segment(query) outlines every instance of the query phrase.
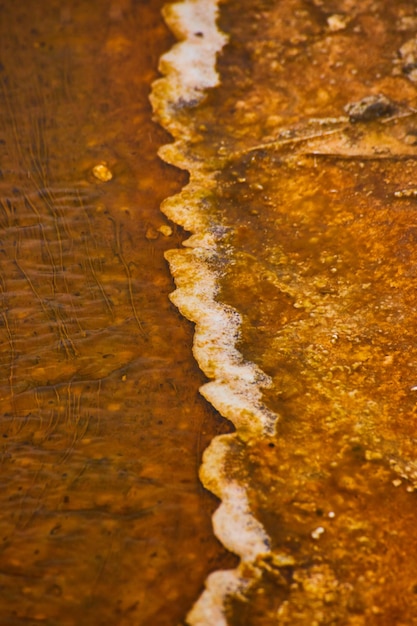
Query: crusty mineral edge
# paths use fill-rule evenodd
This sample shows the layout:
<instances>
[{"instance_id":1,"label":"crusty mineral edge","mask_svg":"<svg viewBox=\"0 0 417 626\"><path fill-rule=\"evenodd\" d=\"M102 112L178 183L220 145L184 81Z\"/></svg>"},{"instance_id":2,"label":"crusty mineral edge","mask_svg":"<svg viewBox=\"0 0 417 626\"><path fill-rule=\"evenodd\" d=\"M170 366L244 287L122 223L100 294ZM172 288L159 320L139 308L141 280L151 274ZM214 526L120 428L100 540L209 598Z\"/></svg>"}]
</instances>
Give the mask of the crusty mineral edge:
<instances>
[{"instance_id":1,"label":"crusty mineral edge","mask_svg":"<svg viewBox=\"0 0 417 626\"><path fill-rule=\"evenodd\" d=\"M218 9L216 0L186 0L179 3L166 5L163 11L166 22L179 41L160 61L160 71L165 76L154 83L151 98L156 119L175 137L175 143L163 147L159 154L165 161L190 172L190 182L179 194L165 201L161 209L167 216L193 234L184 244L186 249L168 251L166 255L177 288L170 298L184 316L196 324L193 351L199 365L210 381L201 388L201 393L220 413L234 424L237 433L217 437L205 452L200 473L202 483L222 501L213 518L214 532L223 544L241 559L239 566L233 570L214 572L207 578L205 590L188 615L187 622L191 626L226 626L225 603L228 598L249 588L262 572L256 564L269 550L269 539L263 527L251 514L244 487L228 478L225 469L225 459L232 440L237 437L242 441L273 433L276 416L261 404L261 388L270 385L269 378L253 364L245 362L235 346L241 320L236 310L216 302L217 278L215 269L217 254L215 233L200 201L214 184L214 172L188 152L187 140L192 136L193 129L183 124L176 114L177 107L194 106L204 98L206 90L217 85L216 56L228 39L218 29L216 23Z\"/></svg>"}]
</instances>

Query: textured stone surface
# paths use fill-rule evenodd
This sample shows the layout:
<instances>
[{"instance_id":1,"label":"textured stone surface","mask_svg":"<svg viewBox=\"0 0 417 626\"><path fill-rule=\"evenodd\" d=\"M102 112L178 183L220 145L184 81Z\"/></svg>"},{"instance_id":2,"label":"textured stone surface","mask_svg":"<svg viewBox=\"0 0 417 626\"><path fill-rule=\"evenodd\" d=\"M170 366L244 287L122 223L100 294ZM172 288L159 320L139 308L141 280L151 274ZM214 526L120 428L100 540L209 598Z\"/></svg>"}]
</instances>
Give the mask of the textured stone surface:
<instances>
[{"instance_id":1,"label":"textured stone surface","mask_svg":"<svg viewBox=\"0 0 417 626\"><path fill-rule=\"evenodd\" d=\"M221 82L199 106L178 108L173 114L176 124L194 128L194 136L167 152L170 160L198 173L190 190L177 201L190 211L189 224L196 223L198 246L199 223L209 229L217 251L207 262L220 279L217 300L237 313L242 321L237 347L243 356L266 373L263 406L280 416L273 436L239 425L247 418L237 402L233 413L233 381L229 380L228 412L238 429L237 434L212 445L202 474L207 483L227 499L227 484L244 486L255 518L263 524L271 546L254 559L235 549L250 565L239 574L257 580L250 590L242 584L243 599L230 593L226 623L242 626L342 624L383 626L416 624L416 504L415 409L417 380L416 321L416 132L414 59L417 18L413 2L332 2L259 2L221 3L220 27L230 38L217 63ZM217 481L213 480L215 451L223 446ZM221 366L212 365L209 375L220 378ZM192 624L211 623L193 613ZM227 538L227 520L217 533ZM179 283L187 281L179 271Z\"/></svg>"}]
</instances>

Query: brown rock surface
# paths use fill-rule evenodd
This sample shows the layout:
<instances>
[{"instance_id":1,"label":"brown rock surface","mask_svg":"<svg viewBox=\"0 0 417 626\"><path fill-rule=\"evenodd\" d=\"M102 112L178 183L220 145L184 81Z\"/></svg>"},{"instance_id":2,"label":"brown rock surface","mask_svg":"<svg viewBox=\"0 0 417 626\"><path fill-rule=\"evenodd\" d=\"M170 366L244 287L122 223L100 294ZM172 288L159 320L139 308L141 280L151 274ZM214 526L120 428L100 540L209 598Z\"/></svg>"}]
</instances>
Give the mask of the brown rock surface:
<instances>
[{"instance_id":1,"label":"brown rock surface","mask_svg":"<svg viewBox=\"0 0 417 626\"><path fill-rule=\"evenodd\" d=\"M256 573L248 567L248 577L261 575L245 598L230 598L227 623L239 626L291 625L408 626L417 623L416 432L417 345L415 340L417 303L416 192L417 125L414 56L417 18L413 1L320 2L247 0L221 3L220 29L231 37L218 62L221 85L210 92L202 105L175 110L175 119L195 130L193 141L178 143L185 162L198 164L199 178L217 182L199 190L200 209L207 212L217 244L218 256L210 262L221 275L219 301L236 309L243 320L238 346L244 358L258 365L273 381L264 391L264 404L281 416L274 436L233 436L226 465L229 480L246 487L255 517L262 522L271 540L271 551L258 559Z\"/></svg>"}]
</instances>

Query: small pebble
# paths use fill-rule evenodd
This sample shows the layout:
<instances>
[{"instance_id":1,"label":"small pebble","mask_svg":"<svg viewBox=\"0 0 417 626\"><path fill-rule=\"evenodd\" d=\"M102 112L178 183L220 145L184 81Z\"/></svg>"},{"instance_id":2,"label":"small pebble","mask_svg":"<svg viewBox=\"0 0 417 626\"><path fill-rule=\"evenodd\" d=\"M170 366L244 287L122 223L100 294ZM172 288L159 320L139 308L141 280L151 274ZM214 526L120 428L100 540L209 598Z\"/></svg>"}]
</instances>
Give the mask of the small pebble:
<instances>
[{"instance_id":1,"label":"small pebble","mask_svg":"<svg viewBox=\"0 0 417 626\"><path fill-rule=\"evenodd\" d=\"M172 228L168 225L162 225L157 229L163 236L168 237L172 236L173 232Z\"/></svg>"},{"instance_id":2,"label":"small pebble","mask_svg":"<svg viewBox=\"0 0 417 626\"><path fill-rule=\"evenodd\" d=\"M312 531L311 535L313 539L319 539L321 535L325 532L325 529L323 527L319 527Z\"/></svg>"},{"instance_id":3,"label":"small pebble","mask_svg":"<svg viewBox=\"0 0 417 626\"><path fill-rule=\"evenodd\" d=\"M349 16L341 14L333 14L327 18L327 21L330 31L335 32L342 30L346 28L350 20Z\"/></svg>"},{"instance_id":4,"label":"small pebble","mask_svg":"<svg viewBox=\"0 0 417 626\"><path fill-rule=\"evenodd\" d=\"M92 172L95 178L96 178L102 182L106 182L110 181L113 177L113 174L105 164L101 163L94 166Z\"/></svg>"}]
</instances>

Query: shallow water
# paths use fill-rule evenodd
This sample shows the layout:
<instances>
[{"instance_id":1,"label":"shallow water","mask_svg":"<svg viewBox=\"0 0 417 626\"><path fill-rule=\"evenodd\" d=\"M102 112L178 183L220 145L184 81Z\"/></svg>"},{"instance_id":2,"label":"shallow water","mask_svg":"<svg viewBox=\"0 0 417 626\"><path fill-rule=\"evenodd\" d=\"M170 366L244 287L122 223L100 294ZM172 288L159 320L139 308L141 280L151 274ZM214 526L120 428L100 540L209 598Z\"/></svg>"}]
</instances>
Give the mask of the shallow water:
<instances>
[{"instance_id":1,"label":"shallow water","mask_svg":"<svg viewBox=\"0 0 417 626\"><path fill-rule=\"evenodd\" d=\"M168 255L178 287L176 302L185 315L197 322L195 353L204 372L215 381L201 392L236 425L237 434L214 440L205 456L202 479L225 503L213 523L220 539L242 558L240 569L216 579L230 582L221 596L212 576L202 597L189 616L190 624L282 625L367 624L382 626L414 624L416 620L415 390L416 386L415 324L415 275L416 79L415 70L417 17L413 3L362 2L308 3L295 1L220 3L219 28L229 36L229 43L218 56L219 83L198 106L192 97L173 105L169 89L164 90L169 114L161 117L178 142L163 153L167 160L190 170L192 185L163 209L180 223L195 224L188 251ZM220 310L233 328L240 319L239 332L218 334ZM241 371L246 373L253 393L243 394ZM248 499L252 522L244 504L234 505L242 491ZM249 529L253 529L259 543L241 539ZM229 342L230 352L219 341L216 349L214 336ZM278 417L275 432L271 429L271 412ZM256 366L252 379L243 364ZM236 346L244 360L235 359ZM211 287L215 275L218 291ZM215 294L214 305L206 293Z\"/></svg>"},{"instance_id":2,"label":"shallow water","mask_svg":"<svg viewBox=\"0 0 417 626\"><path fill-rule=\"evenodd\" d=\"M1 359L1 418L0 619L1 624L173 625L180 622L200 591L208 571L235 562L212 536L210 516L217 503L199 484L197 473L202 452L213 435L229 428L196 392L204 380L191 355L192 328L167 300L173 287L163 254L167 248L179 246L184 234L159 213L159 203L186 183L186 176L160 161L155 152L169 137L152 121L148 95L160 54L173 43L160 15L161 2L95 0L87 3L46 1L6 2L1 5L0 139L1 161L0 195Z\"/></svg>"}]
</instances>

